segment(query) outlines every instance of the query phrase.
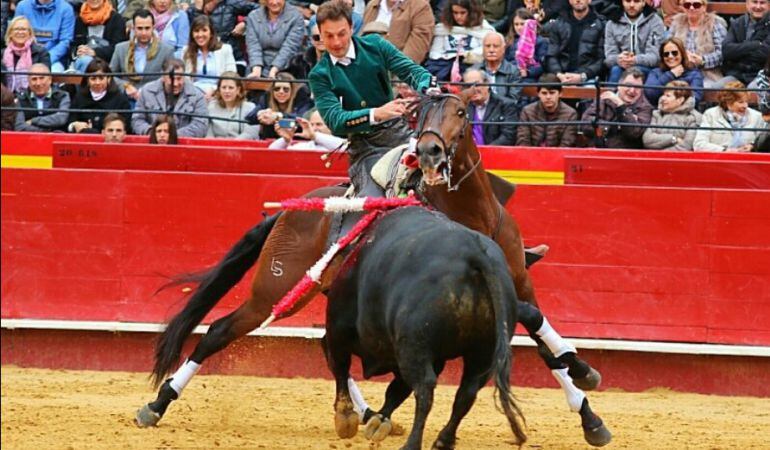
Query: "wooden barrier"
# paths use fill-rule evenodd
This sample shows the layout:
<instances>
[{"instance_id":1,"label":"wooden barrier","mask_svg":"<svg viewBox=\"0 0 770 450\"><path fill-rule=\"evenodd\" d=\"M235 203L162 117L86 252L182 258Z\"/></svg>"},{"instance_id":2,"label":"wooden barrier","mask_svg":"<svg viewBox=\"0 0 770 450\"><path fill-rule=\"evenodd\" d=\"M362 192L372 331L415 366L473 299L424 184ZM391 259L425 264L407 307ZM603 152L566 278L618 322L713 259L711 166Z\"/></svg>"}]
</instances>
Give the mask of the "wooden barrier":
<instances>
[{"instance_id":1,"label":"wooden barrier","mask_svg":"<svg viewBox=\"0 0 770 450\"><path fill-rule=\"evenodd\" d=\"M722 15L741 15L747 12L746 6L745 2L710 2L706 5L709 12L713 12Z\"/></svg>"}]
</instances>

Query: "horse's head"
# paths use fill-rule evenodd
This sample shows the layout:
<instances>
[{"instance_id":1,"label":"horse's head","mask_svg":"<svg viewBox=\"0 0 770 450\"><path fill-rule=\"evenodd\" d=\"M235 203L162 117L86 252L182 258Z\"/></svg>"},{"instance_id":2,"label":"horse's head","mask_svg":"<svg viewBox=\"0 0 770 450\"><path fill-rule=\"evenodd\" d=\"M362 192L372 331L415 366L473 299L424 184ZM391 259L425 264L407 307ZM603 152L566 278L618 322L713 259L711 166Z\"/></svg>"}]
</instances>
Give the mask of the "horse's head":
<instances>
[{"instance_id":1,"label":"horse's head","mask_svg":"<svg viewBox=\"0 0 770 450\"><path fill-rule=\"evenodd\" d=\"M469 122L467 116L467 107L469 95L469 91L465 91L458 96L450 94L426 97L421 100L419 106L416 151L421 169L423 173L423 181L429 185L435 185L451 183L451 171L457 151L458 145L468 132Z\"/></svg>"}]
</instances>

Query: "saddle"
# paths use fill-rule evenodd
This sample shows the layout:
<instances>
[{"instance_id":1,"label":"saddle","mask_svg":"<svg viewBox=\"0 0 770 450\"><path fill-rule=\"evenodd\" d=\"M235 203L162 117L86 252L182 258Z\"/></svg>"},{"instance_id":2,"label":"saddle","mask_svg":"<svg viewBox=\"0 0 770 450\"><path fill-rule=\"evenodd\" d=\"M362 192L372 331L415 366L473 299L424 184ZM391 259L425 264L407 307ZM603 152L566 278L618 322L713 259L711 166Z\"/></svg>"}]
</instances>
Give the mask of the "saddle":
<instances>
[{"instance_id":1,"label":"saddle","mask_svg":"<svg viewBox=\"0 0 770 450\"><path fill-rule=\"evenodd\" d=\"M394 148L381 157L377 163L372 167L371 174L372 179L384 189L386 198L401 197L405 197L410 189L416 188L413 178L417 173L417 181L419 181L419 169L416 163L414 152L410 144L404 144Z\"/></svg>"}]
</instances>

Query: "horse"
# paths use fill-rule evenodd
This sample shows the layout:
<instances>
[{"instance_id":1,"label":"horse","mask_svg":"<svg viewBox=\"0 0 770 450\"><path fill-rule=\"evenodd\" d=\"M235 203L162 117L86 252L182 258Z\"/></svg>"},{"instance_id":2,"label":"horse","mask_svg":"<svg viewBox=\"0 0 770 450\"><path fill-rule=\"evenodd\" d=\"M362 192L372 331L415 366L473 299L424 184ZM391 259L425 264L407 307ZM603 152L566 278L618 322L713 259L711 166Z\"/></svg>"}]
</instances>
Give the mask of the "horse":
<instances>
[{"instance_id":1,"label":"horse","mask_svg":"<svg viewBox=\"0 0 770 450\"><path fill-rule=\"evenodd\" d=\"M523 415L513 399L509 381L512 359L509 343L517 320L517 310L511 301L516 295L504 255L498 246L487 237L449 220L442 214L419 207L404 207L385 213L370 226L347 258L356 260L354 264L344 264L327 295L325 355L336 384L334 407L336 432L342 439L357 435L359 420L348 387L352 355L360 356L365 377L392 373L394 377L387 389L385 402L376 419L367 424L366 436L378 442L390 434L390 414L414 391L416 407L412 429L403 449L421 449L426 418L431 410L437 379L448 360L463 358L463 372L449 421L441 431L432 448L454 449L458 426L473 404L480 389L494 376L498 398L519 446L527 440L523 428ZM435 244L450 241L452 246Z\"/></svg>"},{"instance_id":2,"label":"horse","mask_svg":"<svg viewBox=\"0 0 770 450\"><path fill-rule=\"evenodd\" d=\"M193 282L197 284L184 307L171 320L156 342L152 380L158 391L156 399L140 408L134 421L141 427L157 425L172 401L176 400L206 359L255 328L270 315L272 306L302 278L306 270L322 256L333 221L332 215L315 212L286 211L269 217L246 232L219 262L209 270L180 277L170 284ZM448 211L448 217L462 219L460 223L492 237L499 242L504 235L506 242L518 243L519 247L502 245L509 267L523 267L523 250L519 258L513 253L522 247L517 225L499 204L487 186L485 197L451 196L442 201L440 193L436 193L437 209ZM562 363L566 363L570 370L579 370L590 387L599 383L594 370L575 357L574 347L560 356L562 360L555 360L538 341L541 353L565 392L571 409L580 413L585 438L590 444L599 446L609 442L610 435L600 418L591 411L584 393L576 388ZM173 368L179 362L183 345L194 329L232 287L238 284L247 271L256 264L257 268L252 281L249 298L234 311L214 322L186 360L172 373ZM296 313L318 294L327 291L339 262L332 264L324 278L300 299L284 318ZM496 205L494 217L507 217L505 222L496 221L494 227L488 227L473 214L468 215L458 214L457 209L477 207L487 215L491 205ZM513 276L516 289L530 295L519 297L533 302L534 297L528 277ZM309 193L306 197L325 197L342 195L346 189L337 186L322 188ZM472 170L462 190L489 181ZM555 334L545 323L542 329L525 324L531 337ZM445 104L451 97L442 97L444 104L427 100L422 111L424 120L435 107ZM463 147L478 153L472 141L463 139ZM465 205L452 205L454 199L461 199ZM463 162L454 165L457 175ZM455 152L455 159L465 155L461 152ZM429 133L419 133L423 140ZM580 375L572 372L574 378L581 379ZM433 176L429 169L428 184Z\"/></svg>"}]
</instances>

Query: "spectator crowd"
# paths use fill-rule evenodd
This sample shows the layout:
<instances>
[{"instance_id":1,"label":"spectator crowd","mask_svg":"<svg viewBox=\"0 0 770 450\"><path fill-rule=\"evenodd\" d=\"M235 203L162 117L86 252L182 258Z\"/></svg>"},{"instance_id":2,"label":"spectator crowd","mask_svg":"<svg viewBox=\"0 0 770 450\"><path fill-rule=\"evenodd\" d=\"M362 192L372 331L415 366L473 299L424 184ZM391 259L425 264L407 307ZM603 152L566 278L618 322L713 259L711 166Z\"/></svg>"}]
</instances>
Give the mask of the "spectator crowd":
<instances>
[{"instance_id":1,"label":"spectator crowd","mask_svg":"<svg viewBox=\"0 0 770 450\"><path fill-rule=\"evenodd\" d=\"M706 0L359 0L350 0L356 34L379 34L441 81L470 86L468 111L474 139L478 145L571 147L580 145L605 148L722 151L768 151L770 109L770 0L746 0L743 15L722 16L711 10ZM218 137L238 139L274 139L271 148L333 149L342 145L345 136L333 136L316 110L311 92L303 82L326 50L314 16L318 0L2 0L3 130L104 134L107 142L120 142L126 134L150 135L152 142L173 144L178 137ZM573 86L600 86L595 99L580 99L566 95ZM53 74L82 75L80 85L54 82ZM265 91L247 90L249 79L269 80ZM400 98L415 95L394 78L394 89Z\"/></svg>"}]
</instances>

